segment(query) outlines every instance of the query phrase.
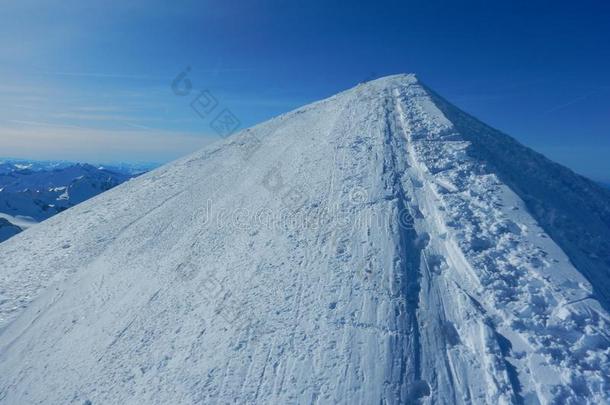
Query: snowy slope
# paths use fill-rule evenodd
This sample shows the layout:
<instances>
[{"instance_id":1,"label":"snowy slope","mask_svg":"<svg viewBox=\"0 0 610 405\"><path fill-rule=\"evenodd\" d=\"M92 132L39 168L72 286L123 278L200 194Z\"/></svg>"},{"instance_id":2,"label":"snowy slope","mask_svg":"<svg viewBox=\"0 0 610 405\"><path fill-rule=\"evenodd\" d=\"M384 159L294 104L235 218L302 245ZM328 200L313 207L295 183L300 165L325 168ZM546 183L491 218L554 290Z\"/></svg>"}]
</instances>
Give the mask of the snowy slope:
<instances>
[{"instance_id":1,"label":"snowy slope","mask_svg":"<svg viewBox=\"0 0 610 405\"><path fill-rule=\"evenodd\" d=\"M534 153L464 115L424 87L410 74L376 80L273 119L120 186L64 212L0 245L0 403L275 403L279 404L520 403L606 403L610 401L609 320L606 297L594 290L588 278L607 286L607 212L610 201L607 192L543 159L531 160ZM564 222L545 221L531 206L539 201L563 214L594 208L578 218L593 221L585 244L575 243ZM547 195L524 186L529 181L507 176L515 164L534 186L561 174L572 192L567 195ZM503 152L526 150L497 161ZM574 198L581 192L587 201Z\"/></svg>"}]
</instances>

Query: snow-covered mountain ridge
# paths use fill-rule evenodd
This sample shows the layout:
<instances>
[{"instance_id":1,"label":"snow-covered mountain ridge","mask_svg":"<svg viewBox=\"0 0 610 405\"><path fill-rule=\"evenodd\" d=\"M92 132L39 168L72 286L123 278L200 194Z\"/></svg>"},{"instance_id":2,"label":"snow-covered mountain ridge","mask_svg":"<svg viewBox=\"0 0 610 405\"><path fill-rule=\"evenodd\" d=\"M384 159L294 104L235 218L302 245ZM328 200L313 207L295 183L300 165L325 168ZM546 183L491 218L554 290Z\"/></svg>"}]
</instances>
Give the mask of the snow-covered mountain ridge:
<instances>
[{"instance_id":1,"label":"snow-covered mountain ridge","mask_svg":"<svg viewBox=\"0 0 610 405\"><path fill-rule=\"evenodd\" d=\"M608 298L602 288L609 286L608 244L610 195L608 191L551 162L456 109L417 81L413 75L398 75L376 80L268 121L115 188L54 217L0 245L0 401L6 403L321 403L369 404L430 403L607 403L610 399L610 354Z\"/></svg>"}]
</instances>

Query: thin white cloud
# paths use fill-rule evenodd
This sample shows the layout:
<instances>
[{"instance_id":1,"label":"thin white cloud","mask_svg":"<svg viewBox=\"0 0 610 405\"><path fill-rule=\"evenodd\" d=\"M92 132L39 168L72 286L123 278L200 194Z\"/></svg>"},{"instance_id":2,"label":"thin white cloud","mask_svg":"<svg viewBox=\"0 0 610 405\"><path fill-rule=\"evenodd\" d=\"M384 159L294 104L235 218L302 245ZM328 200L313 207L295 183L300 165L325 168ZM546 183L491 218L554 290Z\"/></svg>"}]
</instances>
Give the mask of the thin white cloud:
<instances>
[{"instance_id":1,"label":"thin white cloud","mask_svg":"<svg viewBox=\"0 0 610 405\"><path fill-rule=\"evenodd\" d=\"M126 115L114 114L92 113L79 113L67 112L63 113L49 114L48 117L55 119L84 120L82 121L99 121L122 122L128 121L135 119L133 117Z\"/></svg>"},{"instance_id":2,"label":"thin white cloud","mask_svg":"<svg viewBox=\"0 0 610 405\"><path fill-rule=\"evenodd\" d=\"M59 76L85 77L96 78L105 78L143 80L170 80L173 78L169 77L156 76L137 74L108 73L92 72L42 72L45 74Z\"/></svg>"},{"instance_id":3,"label":"thin white cloud","mask_svg":"<svg viewBox=\"0 0 610 405\"><path fill-rule=\"evenodd\" d=\"M121 109L116 106L109 106L101 105L99 106L91 105L89 106L78 106L74 107L74 110L78 111L89 112L114 112L121 111Z\"/></svg>"},{"instance_id":4,"label":"thin white cloud","mask_svg":"<svg viewBox=\"0 0 610 405\"><path fill-rule=\"evenodd\" d=\"M128 130L114 131L82 128L65 125L61 126L33 121L14 121L14 126L0 128L0 149L3 155L37 159L59 159L83 161L119 160L134 161L168 161L195 151L212 141L213 137L189 133L175 133L160 131Z\"/></svg>"},{"instance_id":5,"label":"thin white cloud","mask_svg":"<svg viewBox=\"0 0 610 405\"><path fill-rule=\"evenodd\" d=\"M29 120L5 120L9 123L25 126L32 126L50 128L56 128L63 129L61 128L73 129L84 130L86 128L68 124L56 124L45 122ZM2 130L0 127L0 133ZM11 128L6 129L10 130Z\"/></svg>"},{"instance_id":6,"label":"thin white cloud","mask_svg":"<svg viewBox=\"0 0 610 405\"><path fill-rule=\"evenodd\" d=\"M43 74L57 76L80 77L98 78L119 79L147 80L160 81L172 81L176 76L158 76L142 74L134 74L111 72L74 72L52 71L44 71ZM216 67L218 68L206 69L193 69L197 73L212 73L216 74L226 72L239 72L250 71L250 68L228 68Z\"/></svg>"},{"instance_id":7,"label":"thin white cloud","mask_svg":"<svg viewBox=\"0 0 610 405\"><path fill-rule=\"evenodd\" d=\"M587 93L572 99L569 101L562 104L556 106L548 110L543 112L543 114L547 114L555 112L578 103L587 99L591 96L599 92L600 91L594 91Z\"/></svg>"}]
</instances>

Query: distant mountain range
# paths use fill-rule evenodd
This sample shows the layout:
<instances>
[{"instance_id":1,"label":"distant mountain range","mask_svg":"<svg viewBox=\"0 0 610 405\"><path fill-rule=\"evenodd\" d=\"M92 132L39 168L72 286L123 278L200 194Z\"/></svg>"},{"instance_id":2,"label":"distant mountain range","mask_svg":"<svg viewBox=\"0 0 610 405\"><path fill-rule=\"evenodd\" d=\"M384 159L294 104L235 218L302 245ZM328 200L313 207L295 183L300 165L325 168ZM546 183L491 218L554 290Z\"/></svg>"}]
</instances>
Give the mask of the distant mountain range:
<instances>
[{"instance_id":1,"label":"distant mountain range","mask_svg":"<svg viewBox=\"0 0 610 405\"><path fill-rule=\"evenodd\" d=\"M0 242L5 240L21 232L23 229L17 226L10 222L6 218L0 217Z\"/></svg>"},{"instance_id":2,"label":"distant mountain range","mask_svg":"<svg viewBox=\"0 0 610 405\"><path fill-rule=\"evenodd\" d=\"M31 161L16 159L1 159L0 164L0 242L10 238L33 224L37 223L116 186L155 167L155 164L121 164L109 166L95 166L90 164L59 161Z\"/></svg>"}]
</instances>

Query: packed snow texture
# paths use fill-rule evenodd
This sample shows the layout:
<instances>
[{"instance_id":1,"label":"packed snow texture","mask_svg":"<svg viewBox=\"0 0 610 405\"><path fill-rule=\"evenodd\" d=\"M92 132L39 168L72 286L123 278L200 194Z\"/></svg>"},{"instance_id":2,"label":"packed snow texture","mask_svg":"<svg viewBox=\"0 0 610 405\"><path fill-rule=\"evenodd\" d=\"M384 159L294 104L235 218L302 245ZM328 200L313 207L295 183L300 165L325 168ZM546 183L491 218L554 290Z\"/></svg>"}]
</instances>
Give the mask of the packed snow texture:
<instances>
[{"instance_id":1,"label":"packed snow texture","mask_svg":"<svg viewBox=\"0 0 610 405\"><path fill-rule=\"evenodd\" d=\"M411 75L397 75L373 81L278 117L122 185L66 211L0 245L0 403L142 403L266 404L537 403L599 404L610 402L610 355L607 296L595 290L608 284L608 192L552 163L462 113L425 88ZM584 241L573 235L569 219L573 213ZM569 194L545 193L566 188Z\"/></svg>"}]
</instances>

